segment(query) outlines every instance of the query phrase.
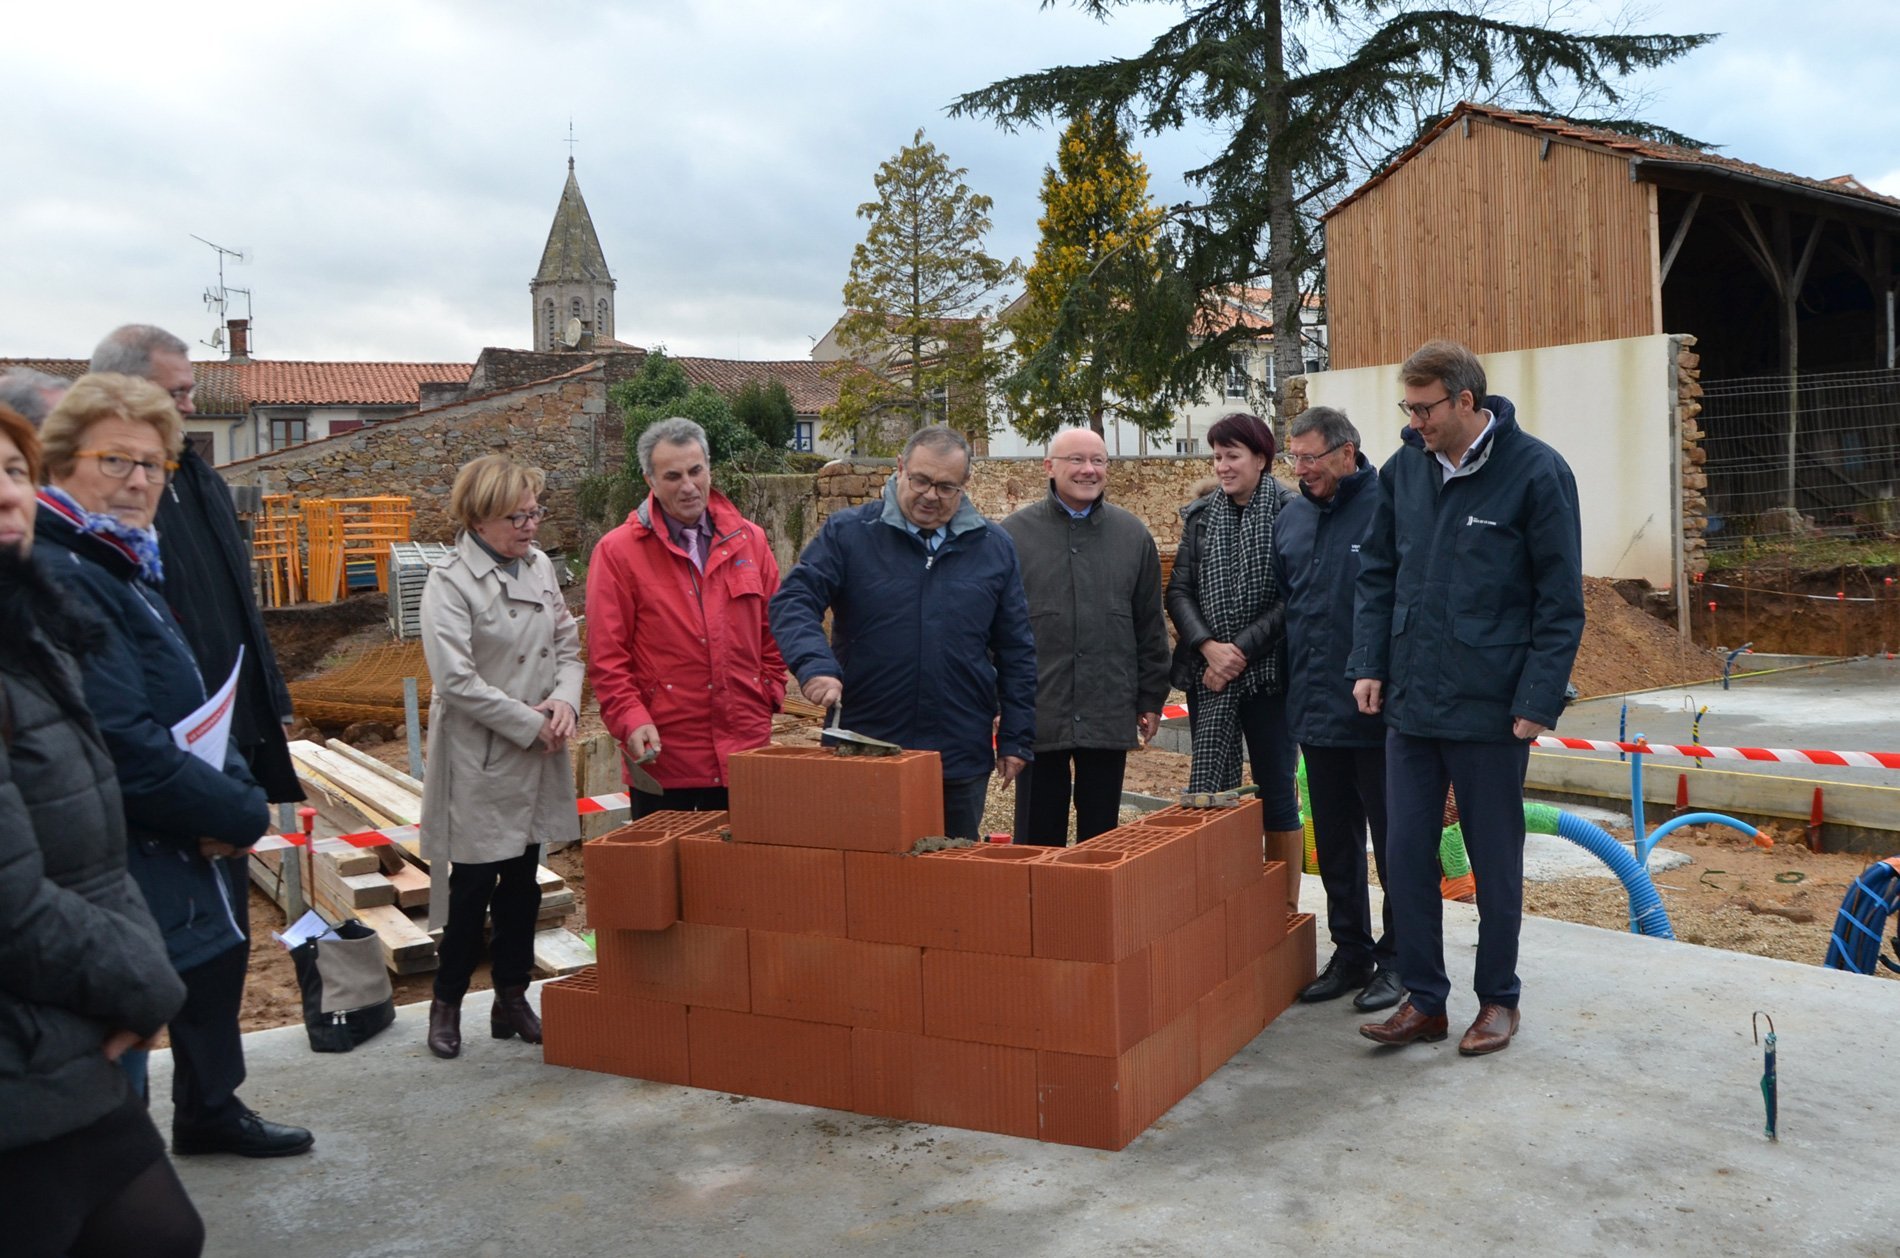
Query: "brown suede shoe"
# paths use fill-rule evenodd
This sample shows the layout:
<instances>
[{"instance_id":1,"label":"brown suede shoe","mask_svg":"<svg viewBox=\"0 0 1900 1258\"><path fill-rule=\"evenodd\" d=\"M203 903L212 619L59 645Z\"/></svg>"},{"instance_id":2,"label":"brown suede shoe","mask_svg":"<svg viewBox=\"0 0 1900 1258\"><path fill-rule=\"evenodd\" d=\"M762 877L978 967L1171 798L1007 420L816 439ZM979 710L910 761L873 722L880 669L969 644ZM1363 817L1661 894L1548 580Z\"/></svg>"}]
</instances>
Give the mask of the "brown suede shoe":
<instances>
[{"instance_id":1,"label":"brown suede shoe","mask_svg":"<svg viewBox=\"0 0 1900 1258\"><path fill-rule=\"evenodd\" d=\"M1479 1014L1460 1041L1459 1052L1466 1056L1479 1056L1500 1051L1508 1047L1519 1027L1520 1019L1518 1010L1514 1007L1509 1008L1495 1003L1485 1003L1481 1007Z\"/></svg>"},{"instance_id":2,"label":"brown suede shoe","mask_svg":"<svg viewBox=\"0 0 1900 1258\"><path fill-rule=\"evenodd\" d=\"M541 1021L526 999L526 985L497 987L491 1010L491 1037L497 1039L505 1039L517 1034L528 1044L541 1044L543 1039Z\"/></svg>"},{"instance_id":3,"label":"brown suede shoe","mask_svg":"<svg viewBox=\"0 0 1900 1258\"><path fill-rule=\"evenodd\" d=\"M1419 1042L1436 1042L1444 1040L1448 1034L1448 1020L1446 1015L1426 1016L1416 1009L1408 997L1402 1002L1391 1016L1383 1022L1362 1024L1358 1030L1361 1035L1380 1044L1398 1046Z\"/></svg>"},{"instance_id":4,"label":"brown suede shoe","mask_svg":"<svg viewBox=\"0 0 1900 1258\"><path fill-rule=\"evenodd\" d=\"M451 1059L458 1056L461 1046L459 1023L459 1005L448 1003L440 999L432 999L429 1012L429 1027L426 1041L431 1052L440 1058Z\"/></svg>"}]
</instances>

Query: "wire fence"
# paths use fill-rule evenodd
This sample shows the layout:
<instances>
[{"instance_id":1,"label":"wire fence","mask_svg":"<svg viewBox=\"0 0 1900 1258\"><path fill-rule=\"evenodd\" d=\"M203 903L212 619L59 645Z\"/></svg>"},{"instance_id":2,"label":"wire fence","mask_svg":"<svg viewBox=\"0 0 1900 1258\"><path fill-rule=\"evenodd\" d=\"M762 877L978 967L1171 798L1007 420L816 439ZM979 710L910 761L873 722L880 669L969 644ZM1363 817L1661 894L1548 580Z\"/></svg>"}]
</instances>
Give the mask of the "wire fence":
<instances>
[{"instance_id":1,"label":"wire fence","mask_svg":"<svg viewBox=\"0 0 1900 1258\"><path fill-rule=\"evenodd\" d=\"M1709 521L1708 544L1711 549L1737 548L1750 538L1793 536L1890 537L1900 533L1900 507L1894 500L1900 479L1900 369L1745 377L1703 382L1702 415Z\"/></svg>"}]
</instances>

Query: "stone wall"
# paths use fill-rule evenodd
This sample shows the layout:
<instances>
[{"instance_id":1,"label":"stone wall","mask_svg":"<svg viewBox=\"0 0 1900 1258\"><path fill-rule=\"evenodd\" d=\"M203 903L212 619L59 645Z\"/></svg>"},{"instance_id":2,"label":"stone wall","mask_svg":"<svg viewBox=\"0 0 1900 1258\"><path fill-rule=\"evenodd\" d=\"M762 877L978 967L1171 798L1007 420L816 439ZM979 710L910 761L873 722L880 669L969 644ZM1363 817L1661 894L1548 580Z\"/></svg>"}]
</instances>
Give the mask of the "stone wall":
<instances>
[{"instance_id":1,"label":"stone wall","mask_svg":"<svg viewBox=\"0 0 1900 1258\"><path fill-rule=\"evenodd\" d=\"M1682 489L1681 503L1682 559L1686 575L1692 578L1707 572L1707 478L1705 467L1707 453L1701 444L1703 433L1697 418L1702 410L1699 357L1693 350L1698 340L1694 335L1677 336L1676 379L1678 429L1681 447Z\"/></svg>"},{"instance_id":2,"label":"stone wall","mask_svg":"<svg viewBox=\"0 0 1900 1258\"><path fill-rule=\"evenodd\" d=\"M722 472L717 477L717 488L731 498L744 516L758 524L766 532L781 572L788 571L817 530L818 504L814 476L810 474L751 476L736 481Z\"/></svg>"},{"instance_id":3,"label":"stone wall","mask_svg":"<svg viewBox=\"0 0 1900 1258\"><path fill-rule=\"evenodd\" d=\"M399 495L409 496L416 512L412 535L418 541L452 541L456 526L447 513L449 491L458 468L475 457L505 452L542 469L548 477L543 502L550 512L538 536L544 549L563 549L581 538L575 488L584 477L619 468L625 452L619 414L609 414L604 373L597 365L589 370L417 413L357 431L230 464L218 469L232 485L255 485L264 492L338 498Z\"/></svg>"}]
</instances>

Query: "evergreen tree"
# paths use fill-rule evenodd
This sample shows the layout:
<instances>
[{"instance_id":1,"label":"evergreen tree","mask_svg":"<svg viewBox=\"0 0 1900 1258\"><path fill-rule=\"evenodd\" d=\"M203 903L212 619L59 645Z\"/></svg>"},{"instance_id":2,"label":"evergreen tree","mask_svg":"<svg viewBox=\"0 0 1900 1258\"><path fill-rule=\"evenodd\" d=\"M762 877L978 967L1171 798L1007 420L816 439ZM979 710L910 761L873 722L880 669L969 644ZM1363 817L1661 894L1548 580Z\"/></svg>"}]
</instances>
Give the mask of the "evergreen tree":
<instances>
[{"instance_id":1,"label":"evergreen tree","mask_svg":"<svg viewBox=\"0 0 1900 1258\"><path fill-rule=\"evenodd\" d=\"M735 416L730 402L711 385L692 385L680 364L658 348L651 351L637 373L610 389L610 400L622 409L626 454L622 475L639 495L645 488L636 447L643 430L662 419L677 416L693 420L706 431L713 464L725 464L762 445L759 437Z\"/></svg>"},{"instance_id":2,"label":"evergreen tree","mask_svg":"<svg viewBox=\"0 0 1900 1258\"><path fill-rule=\"evenodd\" d=\"M1110 413L1149 432L1167 432L1173 425L1172 409L1161 399L1167 364L1145 356L1152 340L1131 334L1141 295L1153 290L1160 274L1155 252L1162 213L1147 197L1147 167L1130 150L1115 116L1084 113L1073 119L1061 137L1056 167L1044 169L1039 243L1025 278L1025 298L1008 319L1016 368L1003 384L1014 408L1013 426L1031 441L1047 441L1064 426L1087 425L1100 435Z\"/></svg>"},{"instance_id":3,"label":"evergreen tree","mask_svg":"<svg viewBox=\"0 0 1900 1258\"><path fill-rule=\"evenodd\" d=\"M781 450L789 446L795 433L796 409L787 387L781 380L761 380L754 378L746 381L730 400L733 417L754 434L766 449Z\"/></svg>"},{"instance_id":4,"label":"evergreen tree","mask_svg":"<svg viewBox=\"0 0 1900 1258\"><path fill-rule=\"evenodd\" d=\"M1484 90L1508 82L1515 100L1534 110L1551 110L1553 93L1575 90L1613 106L1620 101L1616 79L1675 59L1713 39L1711 35L1578 34L1500 17L1488 5L1411 11L1398 0L1186 0L1184 15L1138 56L1053 68L1000 81L954 101L951 114L990 116L1006 129L1086 112L1130 120L1147 133L1161 133L1198 121L1227 137L1223 150L1185 177L1206 191L1206 203L1170 216L1169 233L1178 252L1179 284L1162 283L1139 299L1156 315L1144 321L1159 350L1185 341L1185 326L1174 322L1186 289L1205 317L1204 328L1219 328L1218 296L1265 275L1271 288L1276 380L1283 381L1302 371L1298 316L1303 283L1311 287L1323 259L1317 231L1301 211L1348 178L1350 138L1391 131L1424 88L1459 79ZM1227 367L1229 349L1249 332L1230 326L1196 341L1174 358L1165 393L1172 401L1186 400ZM1075 0L1088 13L1101 19L1133 0ZM1083 352L1059 330L1051 353ZM1319 57L1308 52L1329 37L1333 45ZM1337 37L1355 23L1356 41Z\"/></svg>"},{"instance_id":5,"label":"evergreen tree","mask_svg":"<svg viewBox=\"0 0 1900 1258\"><path fill-rule=\"evenodd\" d=\"M831 370L839 386L839 402L825 414L824 433L870 454L889 450L912 430L943 421L972 436L986 435L990 427L988 392L996 367L989 304L999 290L1022 273L1018 261L1002 262L983 251L983 237L990 227L991 199L974 192L920 128L911 143L881 165L874 179L878 199L861 204L856 214L870 223L864 241L855 247L843 294L846 311L838 337L847 357Z\"/></svg>"}]
</instances>

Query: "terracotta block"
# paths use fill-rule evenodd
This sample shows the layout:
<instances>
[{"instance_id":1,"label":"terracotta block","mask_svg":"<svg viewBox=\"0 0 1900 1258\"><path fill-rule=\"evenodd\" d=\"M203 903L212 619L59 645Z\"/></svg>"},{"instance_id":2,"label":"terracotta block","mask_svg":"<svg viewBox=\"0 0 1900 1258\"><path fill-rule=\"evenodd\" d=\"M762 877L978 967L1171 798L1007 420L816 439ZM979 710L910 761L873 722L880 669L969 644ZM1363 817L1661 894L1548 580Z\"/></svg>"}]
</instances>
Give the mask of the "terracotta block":
<instances>
[{"instance_id":1,"label":"terracotta block","mask_svg":"<svg viewBox=\"0 0 1900 1258\"><path fill-rule=\"evenodd\" d=\"M1262 955L1226 980L1196 1003L1201 1077L1206 1078L1255 1038L1270 1020L1267 975L1269 960ZM1283 1005L1272 1011L1275 1015L1284 1009Z\"/></svg>"},{"instance_id":2,"label":"terracotta block","mask_svg":"<svg viewBox=\"0 0 1900 1258\"><path fill-rule=\"evenodd\" d=\"M1225 900L1257 879L1263 863L1262 805L1251 798L1237 808L1216 810L1216 820L1200 828L1196 834L1198 863L1199 909L1204 911Z\"/></svg>"},{"instance_id":3,"label":"terracotta block","mask_svg":"<svg viewBox=\"0 0 1900 1258\"><path fill-rule=\"evenodd\" d=\"M590 922L596 929L663 930L680 920L680 891L677 841L671 831L627 826L583 843L582 851Z\"/></svg>"},{"instance_id":4,"label":"terracotta block","mask_svg":"<svg viewBox=\"0 0 1900 1258\"><path fill-rule=\"evenodd\" d=\"M1034 956L1104 962L1118 961L1187 921L1195 914L1197 879L1194 847L1189 844L1158 839L1110 839L1106 834L1069 850L1056 849L1047 861L1031 867L1031 909Z\"/></svg>"},{"instance_id":5,"label":"terracotta block","mask_svg":"<svg viewBox=\"0 0 1900 1258\"><path fill-rule=\"evenodd\" d=\"M889 756L840 756L825 748L772 746L733 754L729 759L730 828L735 839L745 842L883 852L907 851L920 839L944 832L941 762L936 752L904 752Z\"/></svg>"},{"instance_id":6,"label":"terracotta block","mask_svg":"<svg viewBox=\"0 0 1900 1258\"><path fill-rule=\"evenodd\" d=\"M934 1036L1064 1052L1113 1056L1137 1044L1151 1028L1151 972L1145 950L1113 964L925 949L923 960L925 1033Z\"/></svg>"},{"instance_id":7,"label":"terracotta block","mask_svg":"<svg viewBox=\"0 0 1900 1258\"><path fill-rule=\"evenodd\" d=\"M1032 947L1030 868L1051 859L1059 849L1026 846L987 844L914 856L852 852L845 853L846 931L854 939L1010 955L1029 955Z\"/></svg>"},{"instance_id":8,"label":"terracotta block","mask_svg":"<svg viewBox=\"0 0 1900 1258\"><path fill-rule=\"evenodd\" d=\"M852 1105L851 1028L693 1006L686 1017L692 1087L849 1111Z\"/></svg>"},{"instance_id":9,"label":"terracotta block","mask_svg":"<svg viewBox=\"0 0 1900 1258\"><path fill-rule=\"evenodd\" d=\"M1284 862L1273 862L1264 866L1259 876L1230 896L1227 901L1227 941L1226 970L1231 976L1278 945L1287 928L1284 905L1287 870Z\"/></svg>"},{"instance_id":10,"label":"terracotta block","mask_svg":"<svg viewBox=\"0 0 1900 1258\"><path fill-rule=\"evenodd\" d=\"M750 1005L747 931L737 928L680 922L663 931L599 930L595 936L602 990L613 996L673 1002L732 1010L748 1010Z\"/></svg>"},{"instance_id":11,"label":"terracotta block","mask_svg":"<svg viewBox=\"0 0 1900 1258\"><path fill-rule=\"evenodd\" d=\"M1037 1102L1037 1053L1028 1049L861 1028L852 1031L853 1110L864 1114L985 1131L1033 1139L1038 1135Z\"/></svg>"},{"instance_id":12,"label":"terracotta block","mask_svg":"<svg viewBox=\"0 0 1900 1258\"><path fill-rule=\"evenodd\" d=\"M797 1020L918 1033L923 1030L921 951L918 947L857 941L829 936L753 930L749 942L752 1012Z\"/></svg>"},{"instance_id":13,"label":"terracotta block","mask_svg":"<svg viewBox=\"0 0 1900 1258\"><path fill-rule=\"evenodd\" d=\"M843 853L835 850L730 842L711 834L679 835L680 917L686 922L843 936L846 926Z\"/></svg>"},{"instance_id":14,"label":"terracotta block","mask_svg":"<svg viewBox=\"0 0 1900 1258\"><path fill-rule=\"evenodd\" d=\"M1271 1017L1283 1011L1293 1003L1299 990L1314 980L1317 974L1316 953L1316 922L1313 914L1300 914L1285 918L1285 935L1268 955L1267 995Z\"/></svg>"},{"instance_id":15,"label":"terracotta block","mask_svg":"<svg viewBox=\"0 0 1900 1258\"><path fill-rule=\"evenodd\" d=\"M568 978L546 984L542 990L543 1051L546 1063L683 1085L689 1082L685 1005L611 997L600 991L597 970L592 967Z\"/></svg>"},{"instance_id":16,"label":"terracotta block","mask_svg":"<svg viewBox=\"0 0 1900 1258\"><path fill-rule=\"evenodd\" d=\"M1046 1051L1037 1053L1039 1135L1045 1141L1114 1150L1123 1148L1197 1086L1201 1079L1197 1013L1191 1010L1116 1057Z\"/></svg>"},{"instance_id":17,"label":"terracotta block","mask_svg":"<svg viewBox=\"0 0 1900 1258\"><path fill-rule=\"evenodd\" d=\"M1151 1015L1154 1025L1167 1025L1226 979L1226 905L1219 905L1155 941L1148 952L1151 966Z\"/></svg>"}]
</instances>

